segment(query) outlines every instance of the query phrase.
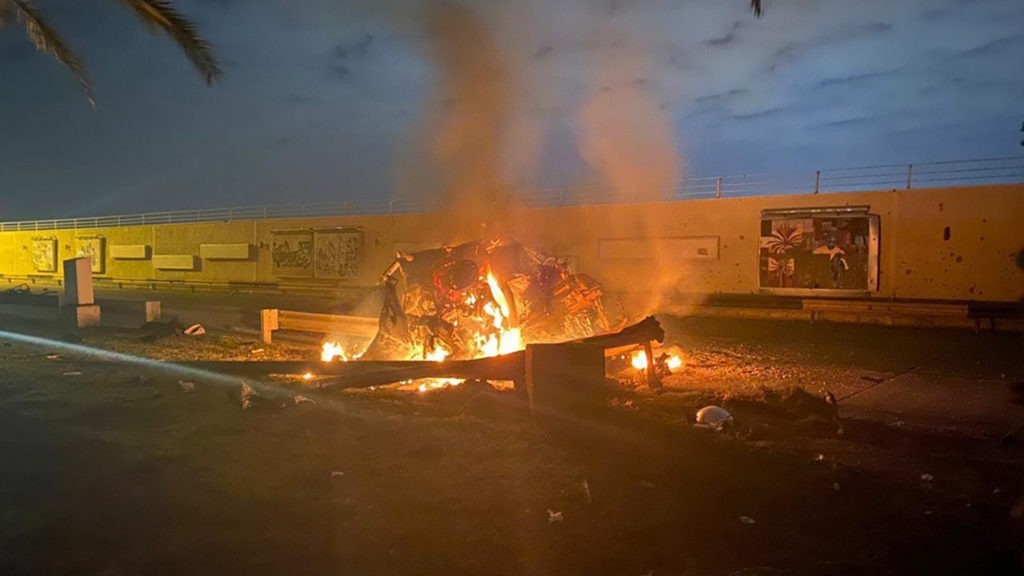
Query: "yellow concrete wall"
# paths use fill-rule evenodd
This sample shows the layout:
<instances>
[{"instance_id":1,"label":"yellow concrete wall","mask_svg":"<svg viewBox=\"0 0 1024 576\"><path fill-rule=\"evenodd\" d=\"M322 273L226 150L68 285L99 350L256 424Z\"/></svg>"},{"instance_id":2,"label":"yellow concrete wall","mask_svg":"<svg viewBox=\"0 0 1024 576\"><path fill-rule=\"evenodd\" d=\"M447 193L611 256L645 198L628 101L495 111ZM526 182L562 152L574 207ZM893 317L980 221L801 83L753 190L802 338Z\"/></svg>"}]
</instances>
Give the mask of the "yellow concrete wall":
<instances>
[{"instance_id":1,"label":"yellow concrete wall","mask_svg":"<svg viewBox=\"0 0 1024 576\"><path fill-rule=\"evenodd\" d=\"M305 283L329 286L369 286L392 259L396 247L418 247L463 240L499 231L576 261L580 270L599 278L610 290L636 292L664 290L678 295L700 293L758 293L758 249L761 211L767 209L865 205L881 218L880 297L1012 301L1024 298L1024 273L1014 260L1024 247L1024 185L744 197L626 205L601 205L513 210L497 219L500 226L489 231L458 229L450 224L459 220L442 214L360 216L201 223L79 230L0 233L0 274L9 277L33 276L31 242L34 237L58 237L60 259L73 256L76 236L101 235L108 244L146 244L153 254L198 254L202 243L252 243L256 258L251 261L202 260L197 271L154 271L151 261L108 260L104 277L113 280L146 280L227 283L295 283L299 280L274 278L270 255L272 230L356 226L364 230L364 255L358 280L300 280ZM717 237L718 258L684 261L649 239ZM635 259L603 259L599 248L603 239L642 239ZM943 229L950 226L950 240L943 240Z\"/></svg>"}]
</instances>

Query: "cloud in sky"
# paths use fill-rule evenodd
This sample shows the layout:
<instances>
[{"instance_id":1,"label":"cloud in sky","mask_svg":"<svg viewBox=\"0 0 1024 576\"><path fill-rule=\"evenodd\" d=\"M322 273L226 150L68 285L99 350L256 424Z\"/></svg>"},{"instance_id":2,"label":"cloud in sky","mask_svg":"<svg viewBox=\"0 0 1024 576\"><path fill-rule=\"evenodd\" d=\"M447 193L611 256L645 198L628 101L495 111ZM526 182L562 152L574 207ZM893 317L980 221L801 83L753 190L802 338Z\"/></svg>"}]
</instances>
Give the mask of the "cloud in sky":
<instances>
[{"instance_id":1,"label":"cloud in sky","mask_svg":"<svg viewBox=\"0 0 1024 576\"><path fill-rule=\"evenodd\" d=\"M0 30L0 68L6 80L0 94L0 172L3 176L1 219L262 203L388 199L397 191L407 196L428 188L430 118L448 108L421 21L429 0L180 0L180 9L194 17L225 63L225 81L208 89L168 39L150 34L114 2L39 1L86 60L97 87L98 107L89 109L71 77L58 65L33 51L15 25ZM517 184L538 188L588 182L590 166L579 148L582 113L599 76L608 91L627 91L657 104L657 116L677 142L686 174L810 171L821 167L1017 155L1024 77L1014 72L1024 51L1024 4L1018 0L909 0L903 1L775 0L762 20L752 18L743 0L465 0L484 20L518 74L505 149L509 164L527 166ZM631 62L628 73L595 74L595 61Z\"/></svg>"}]
</instances>

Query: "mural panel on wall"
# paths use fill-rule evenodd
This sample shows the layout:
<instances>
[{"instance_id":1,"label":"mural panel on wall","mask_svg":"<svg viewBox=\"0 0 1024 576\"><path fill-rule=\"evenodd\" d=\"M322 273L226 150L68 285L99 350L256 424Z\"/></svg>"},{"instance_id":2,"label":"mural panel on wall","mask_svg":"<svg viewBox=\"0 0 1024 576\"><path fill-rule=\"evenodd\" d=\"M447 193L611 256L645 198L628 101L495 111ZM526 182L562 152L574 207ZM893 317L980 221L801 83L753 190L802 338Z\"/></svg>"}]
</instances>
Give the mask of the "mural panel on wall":
<instances>
[{"instance_id":1,"label":"mural panel on wall","mask_svg":"<svg viewBox=\"0 0 1024 576\"><path fill-rule=\"evenodd\" d=\"M271 250L273 265L273 272L275 276L290 277L313 277L313 230L305 229L303 230L275 230L271 232Z\"/></svg>"},{"instance_id":2,"label":"mural panel on wall","mask_svg":"<svg viewBox=\"0 0 1024 576\"><path fill-rule=\"evenodd\" d=\"M767 211L762 215L760 241L760 286L764 289L776 289L868 291L877 290L878 236L877 216L867 214L866 210L837 212L824 209Z\"/></svg>"},{"instance_id":3,"label":"mural panel on wall","mask_svg":"<svg viewBox=\"0 0 1024 576\"><path fill-rule=\"evenodd\" d=\"M105 238L97 236L76 237L77 250L76 248L76 257L82 257L87 256L91 258L91 269L94 274L102 274L105 270Z\"/></svg>"},{"instance_id":4,"label":"mural panel on wall","mask_svg":"<svg viewBox=\"0 0 1024 576\"><path fill-rule=\"evenodd\" d=\"M358 229L331 229L315 231L315 253L314 257L315 273L316 278L346 279L359 277L363 243L363 232Z\"/></svg>"},{"instance_id":5,"label":"mural panel on wall","mask_svg":"<svg viewBox=\"0 0 1024 576\"><path fill-rule=\"evenodd\" d=\"M33 267L36 272L55 273L57 270L57 239L51 237L47 238L32 238L32 253Z\"/></svg>"}]
</instances>

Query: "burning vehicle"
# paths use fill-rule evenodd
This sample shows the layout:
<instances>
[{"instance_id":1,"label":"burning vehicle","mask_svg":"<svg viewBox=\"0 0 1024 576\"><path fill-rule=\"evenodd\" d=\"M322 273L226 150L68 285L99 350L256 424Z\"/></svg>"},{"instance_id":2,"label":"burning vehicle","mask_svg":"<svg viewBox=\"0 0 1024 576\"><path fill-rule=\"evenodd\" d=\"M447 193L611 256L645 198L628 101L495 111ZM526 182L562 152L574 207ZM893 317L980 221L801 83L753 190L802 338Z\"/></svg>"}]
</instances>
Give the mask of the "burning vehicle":
<instances>
[{"instance_id":1,"label":"burning vehicle","mask_svg":"<svg viewBox=\"0 0 1024 576\"><path fill-rule=\"evenodd\" d=\"M513 241L493 240L472 242L406 254L399 253L381 277L384 300L377 334L360 358L366 360L461 360L495 356L522 350L528 342L553 342L577 339L609 331L619 316L615 305L610 319L608 298L593 277L573 272L565 261Z\"/></svg>"}]
</instances>

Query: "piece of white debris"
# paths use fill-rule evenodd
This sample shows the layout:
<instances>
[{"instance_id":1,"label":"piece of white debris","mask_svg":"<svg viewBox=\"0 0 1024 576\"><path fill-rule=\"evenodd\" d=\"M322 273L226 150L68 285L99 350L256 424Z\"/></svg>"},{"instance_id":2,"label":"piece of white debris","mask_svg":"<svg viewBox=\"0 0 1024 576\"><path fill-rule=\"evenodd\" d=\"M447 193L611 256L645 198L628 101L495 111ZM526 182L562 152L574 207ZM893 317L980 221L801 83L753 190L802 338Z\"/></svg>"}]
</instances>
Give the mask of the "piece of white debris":
<instances>
[{"instance_id":1,"label":"piece of white debris","mask_svg":"<svg viewBox=\"0 0 1024 576\"><path fill-rule=\"evenodd\" d=\"M48 354L44 357L49 360L57 360L61 359L61 355L57 354Z\"/></svg>"},{"instance_id":2,"label":"piece of white debris","mask_svg":"<svg viewBox=\"0 0 1024 576\"><path fill-rule=\"evenodd\" d=\"M564 519L562 511L554 511L550 509L547 509L548 517L548 524L559 522L563 522Z\"/></svg>"},{"instance_id":3,"label":"piece of white debris","mask_svg":"<svg viewBox=\"0 0 1024 576\"><path fill-rule=\"evenodd\" d=\"M302 395L297 395L293 397L294 403L297 405L303 403L310 403L315 404L315 401L309 398Z\"/></svg>"},{"instance_id":4,"label":"piece of white debris","mask_svg":"<svg viewBox=\"0 0 1024 576\"><path fill-rule=\"evenodd\" d=\"M331 471L329 477L332 478L336 478L343 477L345 473L342 471Z\"/></svg>"},{"instance_id":5,"label":"piece of white debris","mask_svg":"<svg viewBox=\"0 0 1024 576\"><path fill-rule=\"evenodd\" d=\"M815 457L814 461L817 462L822 462L826 459L825 458L824 454L819 454Z\"/></svg>"},{"instance_id":6,"label":"piece of white debris","mask_svg":"<svg viewBox=\"0 0 1024 576\"><path fill-rule=\"evenodd\" d=\"M82 372L78 371L69 371L63 373L63 376L78 376L82 375Z\"/></svg>"},{"instance_id":7,"label":"piece of white debris","mask_svg":"<svg viewBox=\"0 0 1024 576\"><path fill-rule=\"evenodd\" d=\"M205 334L206 332L205 328L200 324L194 324L183 331L185 335L196 336Z\"/></svg>"},{"instance_id":8,"label":"piece of white debris","mask_svg":"<svg viewBox=\"0 0 1024 576\"><path fill-rule=\"evenodd\" d=\"M241 406L244 411L255 407L256 401L259 396L258 392L247 383L243 381L240 394Z\"/></svg>"},{"instance_id":9,"label":"piece of white debris","mask_svg":"<svg viewBox=\"0 0 1024 576\"><path fill-rule=\"evenodd\" d=\"M831 484L831 487L834 491L839 492L841 488L840 489L840 485L838 482Z\"/></svg>"},{"instance_id":10,"label":"piece of white debris","mask_svg":"<svg viewBox=\"0 0 1024 576\"><path fill-rule=\"evenodd\" d=\"M932 474L926 473L922 473L920 477L921 480L926 482L930 482L934 480L934 476Z\"/></svg>"},{"instance_id":11,"label":"piece of white debris","mask_svg":"<svg viewBox=\"0 0 1024 576\"><path fill-rule=\"evenodd\" d=\"M710 427L715 429L720 430L733 423L733 417L728 411L719 406L709 405L699 410L696 415L696 420L697 424Z\"/></svg>"},{"instance_id":12,"label":"piece of white debris","mask_svg":"<svg viewBox=\"0 0 1024 576\"><path fill-rule=\"evenodd\" d=\"M195 383L191 381L178 380L178 383L182 390L187 393L192 393L195 389Z\"/></svg>"},{"instance_id":13,"label":"piece of white debris","mask_svg":"<svg viewBox=\"0 0 1024 576\"><path fill-rule=\"evenodd\" d=\"M739 521L745 524L751 525L755 524L756 521L752 518L748 516L744 515L739 517Z\"/></svg>"},{"instance_id":14,"label":"piece of white debris","mask_svg":"<svg viewBox=\"0 0 1024 576\"><path fill-rule=\"evenodd\" d=\"M585 477L582 481L581 485L588 504L592 503L592 497L588 481Z\"/></svg>"},{"instance_id":15,"label":"piece of white debris","mask_svg":"<svg viewBox=\"0 0 1024 576\"><path fill-rule=\"evenodd\" d=\"M261 348L258 348L250 350L250 354L253 355L257 355L261 354L265 352L265 349Z\"/></svg>"}]
</instances>

